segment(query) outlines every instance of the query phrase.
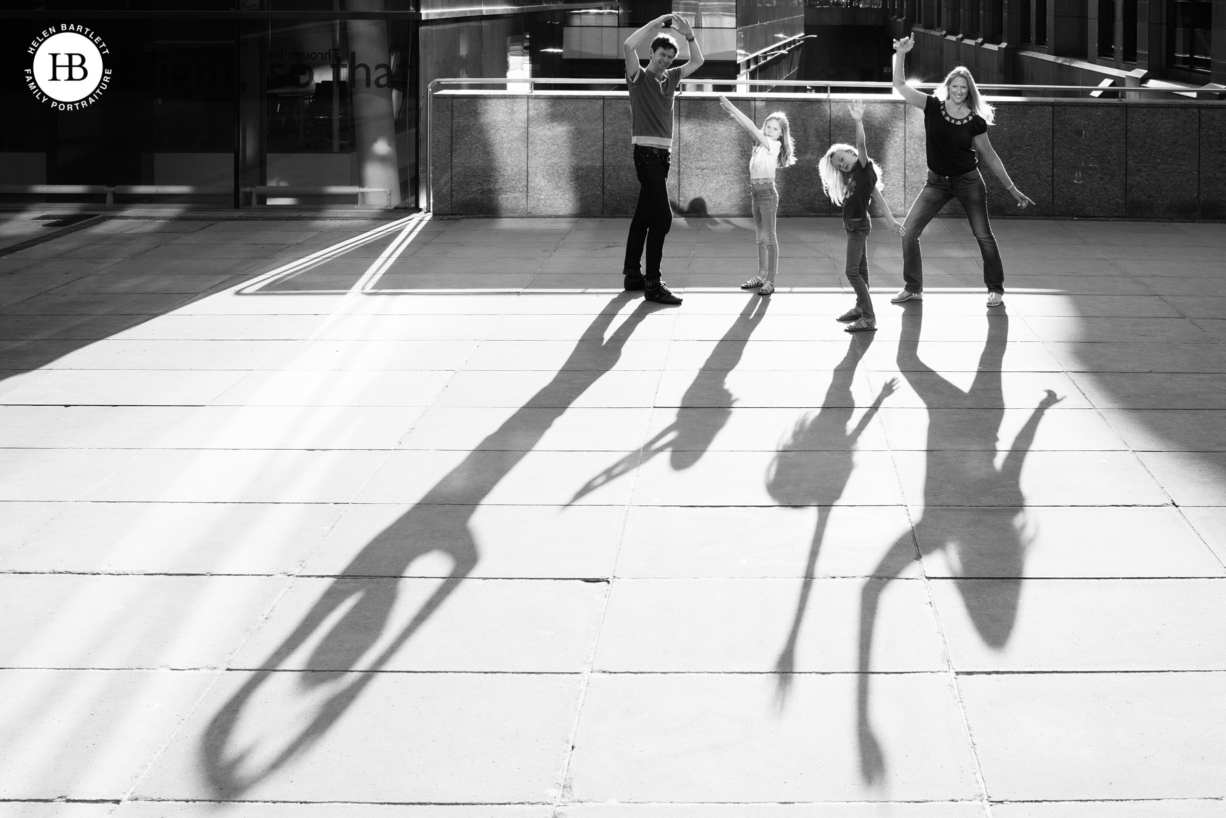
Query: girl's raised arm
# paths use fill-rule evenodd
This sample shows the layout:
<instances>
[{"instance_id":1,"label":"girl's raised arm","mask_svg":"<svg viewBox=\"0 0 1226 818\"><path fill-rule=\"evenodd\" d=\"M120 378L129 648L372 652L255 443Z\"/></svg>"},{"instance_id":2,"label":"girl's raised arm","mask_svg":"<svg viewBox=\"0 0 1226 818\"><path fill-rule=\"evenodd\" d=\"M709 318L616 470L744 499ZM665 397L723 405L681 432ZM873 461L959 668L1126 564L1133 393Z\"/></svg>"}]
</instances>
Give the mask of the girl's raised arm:
<instances>
[{"instance_id":1,"label":"girl's raised arm","mask_svg":"<svg viewBox=\"0 0 1226 818\"><path fill-rule=\"evenodd\" d=\"M867 166L869 159L867 151L865 130L863 124L864 104L862 100L857 99L852 102L849 107L851 116L856 123L856 145L858 162L863 167Z\"/></svg>"},{"instance_id":2,"label":"girl's raised arm","mask_svg":"<svg viewBox=\"0 0 1226 818\"><path fill-rule=\"evenodd\" d=\"M748 133L753 137L763 146L769 149L771 142L755 124L732 103L724 96L719 97L721 107Z\"/></svg>"}]
</instances>

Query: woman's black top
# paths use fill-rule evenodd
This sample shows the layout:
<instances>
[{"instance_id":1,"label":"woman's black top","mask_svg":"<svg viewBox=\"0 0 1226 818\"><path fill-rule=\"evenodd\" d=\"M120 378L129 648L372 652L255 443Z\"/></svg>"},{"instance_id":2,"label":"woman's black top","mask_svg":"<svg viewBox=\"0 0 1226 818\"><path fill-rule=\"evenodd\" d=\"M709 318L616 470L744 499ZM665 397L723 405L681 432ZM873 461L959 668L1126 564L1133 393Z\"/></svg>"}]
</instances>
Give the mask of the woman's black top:
<instances>
[{"instance_id":1,"label":"woman's black top","mask_svg":"<svg viewBox=\"0 0 1226 818\"><path fill-rule=\"evenodd\" d=\"M977 169L977 155L973 145L974 137L987 131L988 126L985 120L973 111L961 119L954 119L948 113L943 102L934 96L929 95L925 103L924 114L926 141L927 164L930 171L943 176L963 175Z\"/></svg>"}]
</instances>

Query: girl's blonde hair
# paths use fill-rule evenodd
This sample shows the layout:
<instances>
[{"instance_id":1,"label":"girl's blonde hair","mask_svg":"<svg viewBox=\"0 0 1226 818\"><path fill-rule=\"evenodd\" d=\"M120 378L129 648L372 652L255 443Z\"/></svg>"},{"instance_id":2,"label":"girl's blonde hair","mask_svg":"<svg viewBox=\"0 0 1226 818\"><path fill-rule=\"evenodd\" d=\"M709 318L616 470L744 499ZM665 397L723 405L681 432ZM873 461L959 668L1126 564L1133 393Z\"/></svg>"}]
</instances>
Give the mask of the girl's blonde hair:
<instances>
[{"instance_id":1,"label":"girl's blonde hair","mask_svg":"<svg viewBox=\"0 0 1226 818\"><path fill-rule=\"evenodd\" d=\"M847 193L847 184L850 174L840 170L834 165L833 158L834 154L843 150L849 151L854 155L858 155L858 151L854 146L844 143L836 143L831 146L818 164L824 191L835 205L842 205ZM868 160L876 172L877 180L876 188L883 191L883 176L881 166L872 158Z\"/></svg>"},{"instance_id":2,"label":"girl's blonde hair","mask_svg":"<svg viewBox=\"0 0 1226 818\"><path fill-rule=\"evenodd\" d=\"M781 130L780 139L781 147L778 159L778 167L788 167L796 163L795 145L790 133L790 124L785 113L780 110L767 116L763 124L763 128L767 122L774 120L778 122Z\"/></svg>"},{"instance_id":3,"label":"girl's blonde hair","mask_svg":"<svg viewBox=\"0 0 1226 818\"><path fill-rule=\"evenodd\" d=\"M934 90L934 95L943 102L949 98L949 87L953 79L960 77L964 78L968 86L967 103L972 112L982 118L989 125L994 125L994 107L985 101L978 90L977 85L969 70L964 66L957 66L950 71L941 84Z\"/></svg>"}]
</instances>

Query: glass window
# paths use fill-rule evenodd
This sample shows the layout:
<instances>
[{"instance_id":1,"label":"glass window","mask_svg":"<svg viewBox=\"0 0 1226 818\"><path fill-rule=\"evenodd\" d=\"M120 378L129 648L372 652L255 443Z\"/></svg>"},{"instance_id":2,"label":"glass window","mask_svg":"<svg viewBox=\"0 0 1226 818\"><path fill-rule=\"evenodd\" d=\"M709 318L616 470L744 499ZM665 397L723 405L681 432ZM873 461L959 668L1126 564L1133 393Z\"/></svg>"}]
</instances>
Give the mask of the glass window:
<instances>
[{"instance_id":1,"label":"glass window","mask_svg":"<svg viewBox=\"0 0 1226 818\"><path fill-rule=\"evenodd\" d=\"M1137 58L1137 33L1138 23L1137 0L1123 0L1122 14L1123 18L1122 30L1123 40L1123 53L1122 57L1123 61L1135 62Z\"/></svg>"},{"instance_id":2,"label":"glass window","mask_svg":"<svg viewBox=\"0 0 1226 818\"><path fill-rule=\"evenodd\" d=\"M1210 51L1212 20L1212 0L1171 0L1168 4L1169 13L1168 28L1168 64L1173 67L1205 72L1210 72Z\"/></svg>"},{"instance_id":3,"label":"glass window","mask_svg":"<svg viewBox=\"0 0 1226 818\"><path fill-rule=\"evenodd\" d=\"M1115 28L1115 5L1114 0L1098 0L1098 21L1097 48L1099 56L1113 58L1115 54L1114 34Z\"/></svg>"}]
</instances>

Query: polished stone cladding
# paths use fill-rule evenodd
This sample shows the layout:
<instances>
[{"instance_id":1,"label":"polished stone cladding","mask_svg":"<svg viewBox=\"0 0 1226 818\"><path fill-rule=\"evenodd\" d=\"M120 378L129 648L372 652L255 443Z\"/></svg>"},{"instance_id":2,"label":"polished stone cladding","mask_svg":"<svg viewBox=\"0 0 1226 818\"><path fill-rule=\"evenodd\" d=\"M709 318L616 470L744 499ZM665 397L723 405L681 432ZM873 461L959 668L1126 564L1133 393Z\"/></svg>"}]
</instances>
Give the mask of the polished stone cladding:
<instances>
[{"instance_id":1,"label":"polished stone cladding","mask_svg":"<svg viewBox=\"0 0 1226 818\"><path fill-rule=\"evenodd\" d=\"M997 124L988 135L1015 183L1037 203L1025 215L1085 218L1214 219L1226 217L1226 108L1219 102L996 99ZM465 216L620 216L633 214L638 192L631 151L629 103L625 93L541 92L532 95L450 90L434 94L430 176L435 214ZM676 215L749 216L748 159L752 142L720 108L716 94L685 91L677 96L669 192ZM854 123L846 112L849 98L810 94L780 94L768 96L732 95L739 108L759 125L775 110L787 113L797 145L798 165L779 172L780 216L831 215L839 212L824 194L815 164L833 142L854 143ZM870 154L882 165L887 203L897 216L904 213L927 177L922 113L895 97L869 97L865 121ZM1016 215L1012 197L985 166L989 210L995 217Z\"/></svg>"},{"instance_id":2,"label":"polished stone cladding","mask_svg":"<svg viewBox=\"0 0 1226 818\"><path fill-rule=\"evenodd\" d=\"M978 246L964 219L934 219L924 235L926 298L897 307L901 246L878 225L868 244L879 331L849 336L834 319L854 302L842 272L845 234L838 218L781 218L779 289L768 299L738 289L757 266L753 225L746 218L678 217L665 245L664 275L685 303L667 308L620 289L626 218L451 219L419 214L115 211L48 240L37 211L0 219L0 817L22 818L1221 818L1226 792L1226 224L1035 219L996 224L1006 270L1005 306L987 309Z\"/></svg>"}]
</instances>

